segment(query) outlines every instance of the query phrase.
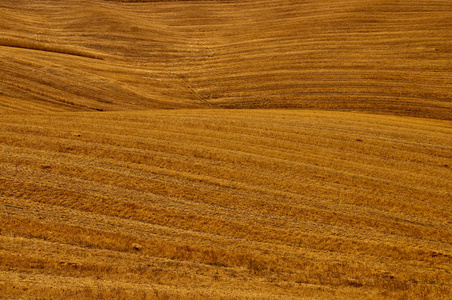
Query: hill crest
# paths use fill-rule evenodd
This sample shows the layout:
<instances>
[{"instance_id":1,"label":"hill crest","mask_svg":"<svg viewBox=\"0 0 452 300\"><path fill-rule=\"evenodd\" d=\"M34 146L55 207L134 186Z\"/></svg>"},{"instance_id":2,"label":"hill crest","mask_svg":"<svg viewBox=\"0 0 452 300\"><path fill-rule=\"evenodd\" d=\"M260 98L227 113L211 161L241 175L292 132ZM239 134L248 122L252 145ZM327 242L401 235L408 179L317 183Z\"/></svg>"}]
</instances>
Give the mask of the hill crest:
<instances>
[{"instance_id":1,"label":"hill crest","mask_svg":"<svg viewBox=\"0 0 452 300\"><path fill-rule=\"evenodd\" d=\"M339 110L355 110L382 113L391 113L451 120L452 112L452 38L452 8L449 1L412 1L378 2L372 0L324 1L180 1L123 2L95 0L91 1L27 1L5 2L1 3L0 48L0 112L25 112L30 101L44 110L54 111L123 110L166 108L305 108Z\"/></svg>"}]
</instances>

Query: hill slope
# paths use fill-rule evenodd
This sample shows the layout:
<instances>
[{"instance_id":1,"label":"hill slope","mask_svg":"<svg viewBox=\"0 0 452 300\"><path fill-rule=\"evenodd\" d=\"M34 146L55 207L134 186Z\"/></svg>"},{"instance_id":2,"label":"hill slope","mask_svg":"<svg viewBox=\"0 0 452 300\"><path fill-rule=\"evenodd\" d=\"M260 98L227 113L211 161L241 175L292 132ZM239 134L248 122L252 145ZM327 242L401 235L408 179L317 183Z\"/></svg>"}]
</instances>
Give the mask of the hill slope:
<instances>
[{"instance_id":1,"label":"hill slope","mask_svg":"<svg viewBox=\"0 0 452 300\"><path fill-rule=\"evenodd\" d=\"M239 108L312 108L368 111L448 119L452 117L452 51L452 4L449 0L429 1L320 0L310 1L69 1L3 1L0 5L0 112L91 110L123 110L127 109L216 107Z\"/></svg>"},{"instance_id":2,"label":"hill slope","mask_svg":"<svg viewBox=\"0 0 452 300\"><path fill-rule=\"evenodd\" d=\"M0 288L9 295L37 295L44 298L67 297L79 298L108 297L142 298L165 297L227 299L274 299L278 297L380 299L446 299L452 295L452 244L451 176L452 154L450 142L452 122L338 112L253 110L196 110L164 111L158 110L149 112L69 113L27 117L25 124L21 115L0 119L0 261Z\"/></svg>"},{"instance_id":3,"label":"hill slope","mask_svg":"<svg viewBox=\"0 0 452 300\"><path fill-rule=\"evenodd\" d=\"M0 1L0 242L0 298L147 299L452 299L452 143L452 17L451 1L308 0L304 1L86 1Z\"/></svg>"}]
</instances>

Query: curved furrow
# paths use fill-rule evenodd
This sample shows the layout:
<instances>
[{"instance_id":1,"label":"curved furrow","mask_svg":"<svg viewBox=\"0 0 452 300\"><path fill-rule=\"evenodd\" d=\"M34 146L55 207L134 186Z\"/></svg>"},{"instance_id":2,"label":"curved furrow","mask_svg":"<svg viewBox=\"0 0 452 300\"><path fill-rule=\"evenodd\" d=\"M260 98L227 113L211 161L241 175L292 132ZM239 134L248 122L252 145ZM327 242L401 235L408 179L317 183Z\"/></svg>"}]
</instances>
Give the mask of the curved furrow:
<instances>
[{"instance_id":1,"label":"curved furrow","mask_svg":"<svg viewBox=\"0 0 452 300\"><path fill-rule=\"evenodd\" d=\"M262 0L245 2L213 1L152 1L148 2L120 1L68 1L63 4L51 1L3 3L1 32L3 44L20 48L1 47L2 70L10 74L1 83L4 96L23 102L30 98L65 110L121 110L151 108L223 107L228 108L312 108L336 110L356 110L446 119L451 117L451 30L450 15L452 8L447 0L431 2L423 0L376 4L369 0L343 1L273 1ZM14 60L18 55L25 61L43 57L35 63L42 68L54 62L47 72L29 72L27 67ZM7 61L16 73L6 70ZM63 99L72 102L62 105ZM24 82L23 74L29 74Z\"/></svg>"}]
</instances>

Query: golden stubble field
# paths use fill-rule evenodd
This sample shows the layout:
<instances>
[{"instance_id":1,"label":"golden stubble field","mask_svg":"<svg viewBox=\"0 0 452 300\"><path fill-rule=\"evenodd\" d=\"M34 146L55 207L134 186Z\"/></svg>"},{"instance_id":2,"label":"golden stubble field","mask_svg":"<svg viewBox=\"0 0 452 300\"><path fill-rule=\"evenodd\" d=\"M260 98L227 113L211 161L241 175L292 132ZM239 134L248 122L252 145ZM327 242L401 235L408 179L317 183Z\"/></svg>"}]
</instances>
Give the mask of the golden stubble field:
<instances>
[{"instance_id":1,"label":"golden stubble field","mask_svg":"<svg viewBox=\"0 0 452 300\"><path fill-rule=\"evenodd\" d=\"M372 0L326 1L25 1L0 1L0 299L436 299L452 299L452 4L448 1L376 1Z\"/></svg>"},{"instance_id":2,"label":"golden stubble field","mask_svg":"<svg viewBox=\"0 0 452 300\"><path fill-rule=\"evenodd\" d=\"M1 62L0 85L0 112L107 110L163 108L299 108L355 110L433 118L452 119L452 4L449 0L381 1L372 0L226 1L133 1L69 0L65 1L45 0L0 1L0 58Z\"/></svg>"},{"instance_id":3,"label":"golden stubble field","mask_svg":"<svg viewBox=\"0 0 452 300\"><path fill-rule=\"evenodd\" d=\"M452 155L451 146L452 122L435 120L341 112L262 110L158 110L138 112L67 113L40 115L11 115L0 120L0 216L2 225L0 229L0 288L12 297L19 296L90 298L94 297L145 298L157 297L231 299L298 297L340 298L445 299L451 297L452 187L451 177Z\"/></svg>"}]
</instances>

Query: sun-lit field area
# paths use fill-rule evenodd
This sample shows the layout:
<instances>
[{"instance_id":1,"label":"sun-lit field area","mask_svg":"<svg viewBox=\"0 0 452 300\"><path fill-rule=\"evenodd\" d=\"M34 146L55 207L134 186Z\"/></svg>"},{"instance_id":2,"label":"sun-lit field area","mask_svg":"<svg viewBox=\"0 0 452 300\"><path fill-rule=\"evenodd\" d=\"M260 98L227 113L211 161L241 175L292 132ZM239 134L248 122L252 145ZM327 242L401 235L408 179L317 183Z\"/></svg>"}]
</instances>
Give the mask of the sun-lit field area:
<instances>
[{"instance_id":1,"label":"sun-lit field area","mask_svg":"<svg viewBox=\"0 0 452 300\"><path fill-rule=\"evenodd\" d=\"M449 0L426 1L327 0L285 1L112 1L0 0L0 299L444 299L452 299L452 4Z\"/></svg>"},{"instance_id":2,"label":"sun-lit field area","mask_svg":"<svg viewBox=\"0 0 452 300\"><path fill-rule=\"evenodd\" d=\"M4 1L0 2L1 111L112 110L162 108L304 108L358 110L402 115L452 119L452 3L448 0L380 1L373 0L225 1L106 1L55 0Z\"/></svg>"},{"instance_id":3,"label":"sun-lit field area","mask_svg":"<svg viewBox=\"0 0 452 300\"><path fill-rule=\"evenodd\" d=\"M450 200L452 196L450 176L452 122L337 112L257 110L183 110L173 111L56 114L41 116L10 116L0 121L1 181L1 279L12 295L24 292L46 296L61 295L88 296L92 293L137 293L141 295L167 293L174 296L247 297L309 296L374 298L399 295L409 297L450 295L452 278L450 245L452 241Z\"/></svg>"}]
</instances>

